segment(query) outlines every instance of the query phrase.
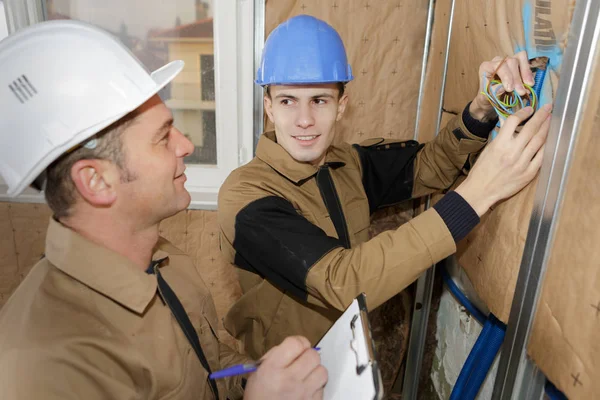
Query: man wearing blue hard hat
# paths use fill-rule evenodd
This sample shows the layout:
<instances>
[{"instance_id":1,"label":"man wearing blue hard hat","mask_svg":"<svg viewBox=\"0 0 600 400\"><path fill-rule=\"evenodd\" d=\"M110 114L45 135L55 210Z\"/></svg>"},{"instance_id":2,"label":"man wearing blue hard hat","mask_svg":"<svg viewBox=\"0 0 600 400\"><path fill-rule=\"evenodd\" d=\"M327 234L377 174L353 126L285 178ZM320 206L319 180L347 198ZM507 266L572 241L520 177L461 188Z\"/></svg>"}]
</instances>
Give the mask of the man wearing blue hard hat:
<instances>
[{"instance_id":1,"label":"man wearing blue hard hat","mask_svg":"<svg viewBox=\"0 0 600 400\"><path fill-rule=\"evenodd\" d=\"M301 15L290 19L277 27L267 39L256 83L266 88L264 102L266 113L276 129L261 135L254 160L230 174L219 193L219 217L222 251L238 267L243 296L233 305L224 322L231 334L243 341L250 356L258 357L289 334L303 334L315 344L358 294L365 291L371 310L409 286L427 268L455 252L457 243L471 231L492 205L517 193L535 177L541 165L543 149L549 126L549 107L536 112L517 135L513 134L518 125L534 113L528 106L506 120L497 137L486 147L488 136L497 122L494 110L480 94L429 143L420 144L415 141L373 140L359 144L333 144L337 122L342 118L348 101L343 86L353 78L342 40L336 31L325 22L310 16ZM468 172L468 177L455 190L447 193L436 205L397 229L384 232L369 240L368 231L371 214L380 208L449 188L459 175ZM527 63L527 55L523 52L503 61L498 58L480 65L480 76L498 74L507 90L524 94L523 83L532 84L533 78Z\"/></svg>"}]
</instances>

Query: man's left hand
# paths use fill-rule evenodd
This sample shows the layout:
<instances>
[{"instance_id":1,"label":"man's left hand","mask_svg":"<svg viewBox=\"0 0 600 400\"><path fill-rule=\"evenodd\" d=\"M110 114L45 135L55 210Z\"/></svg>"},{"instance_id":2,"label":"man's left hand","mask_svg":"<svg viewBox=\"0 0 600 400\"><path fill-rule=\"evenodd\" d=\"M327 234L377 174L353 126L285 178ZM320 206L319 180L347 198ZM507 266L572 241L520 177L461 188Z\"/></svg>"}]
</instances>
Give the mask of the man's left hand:
<instances>
[{"instance_id":1,"label":"man's left hand","mask_svg":"<svg viewBox=\"0 0 600 400\"><path fill-rule=\"evenodd\" d=\"M481 94L481 90L487 85L487 80L494 78L494 72L500 79L505 92L511 92L515 91L520 95L524 95L528 92L523 84L534 86L534 81L533 74L530 68L528 57L526 51L522 51L514 55L506 58L496 56L493 60L484 62L479 66L480 91L471 104L469 110L472 117L484 122L497 118L495 112L485 95Z\"/></svg>"}]
</instances>

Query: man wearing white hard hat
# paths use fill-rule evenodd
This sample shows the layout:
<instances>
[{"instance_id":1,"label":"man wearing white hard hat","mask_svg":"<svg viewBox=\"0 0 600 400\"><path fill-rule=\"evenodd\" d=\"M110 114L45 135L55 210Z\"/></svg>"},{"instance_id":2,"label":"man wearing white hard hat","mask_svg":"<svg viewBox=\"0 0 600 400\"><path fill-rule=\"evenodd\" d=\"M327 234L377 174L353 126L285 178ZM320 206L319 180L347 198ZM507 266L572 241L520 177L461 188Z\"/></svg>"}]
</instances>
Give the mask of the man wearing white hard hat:
<instances>
[{"instance_id":1,"label":"man wearing white hard hat","mask_svg":"<svg viewBox=\"0 0 600 400\"><path fill-rule=\"evenodd\" d=\"M173 125L173 117L156 93L180 72L184 63L177 60L150 74L120 42L100 29L75 21L54 21L29 27L0 42L0 65L2 84L0 90L0 173L9 186L9 195L16 196L31 184L45 189L45 196L54 215L49 225L44 259L37 263L0 312L0 399L239 399L243 393L241 377L218 380L208 379L210 373L248 359L219 342L216 335L217 317L212 298L189 257L157 235L160 221L186 208L191 197L184 187L185 171L184 158L194 147ZM290 337L265 356L259 370L249 377L244 398L320 398L328 375L304 337Z\"/></svg>"}]
</instances>

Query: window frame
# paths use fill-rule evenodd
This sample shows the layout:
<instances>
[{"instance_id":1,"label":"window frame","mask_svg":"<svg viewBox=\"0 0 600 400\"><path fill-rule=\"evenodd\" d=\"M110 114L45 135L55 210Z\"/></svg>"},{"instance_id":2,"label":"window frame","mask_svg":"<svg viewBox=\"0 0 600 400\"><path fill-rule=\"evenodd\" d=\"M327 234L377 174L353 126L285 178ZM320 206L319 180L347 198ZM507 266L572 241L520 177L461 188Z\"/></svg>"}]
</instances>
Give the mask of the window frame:
<instances>
[{"instance_id":1,"label":"window frame","mask_svg":"<svg viewBox=\"0 0 600 400\"><path fill-rule=\"evenodd\" d=\"M8 35L8 30L7 19L5 13L5 9L4 0L0 0L0 18L2 29L0 29L0 40L1 40Z\"/></svg>"},{"instance_id":2,"label":"window frame","mask_svg":"<svg viewBox=\"0 0 600 400\"><path fill-rule=\"evenodd\" d=\"M186 186L192 197L189 209L215 210L217 206L217 198L220 187L231 171L251 160L253 156L255 130L257 114L254 102L256 97L253 79L256 55L255 50L262 47L262 43L256 47L255 38L255 19L258 15L255 6L265 0L213 0L214 36L215 99L216 123L217 165L198 165L188 164L186 172L187 178ZM46 13L44 0L4 0L9 35L22 27L43 21ZM14 199L6 196L7 186L0 177L0 201L45 203L43 194L29 188L22 194ZM264 23L259 20L258 28ZM262 111L262 101L258 108Z\"/></svg>"}]
</instances>

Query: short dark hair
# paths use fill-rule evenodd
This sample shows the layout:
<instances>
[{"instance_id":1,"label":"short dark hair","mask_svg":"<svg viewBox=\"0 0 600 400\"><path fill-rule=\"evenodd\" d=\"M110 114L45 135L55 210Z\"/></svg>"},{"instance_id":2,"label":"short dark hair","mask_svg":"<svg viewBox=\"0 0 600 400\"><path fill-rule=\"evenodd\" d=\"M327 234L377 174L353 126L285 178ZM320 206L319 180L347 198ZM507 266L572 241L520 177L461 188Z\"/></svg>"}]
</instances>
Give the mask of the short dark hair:
<instances>
[{"instance_id":1,"label":"short dark hair","mask_svg":"<svg viewBox=\"0 0 600 400\"><path fill-rule=\"evenodd\" d=\"M86 159L99 159L111 161L117 165L122 171L126 171L122 137L123 132L133 123L138 113L133 111L95 135L96 146L92 149L82 145L65 154L51 164L46 170L46 178L45 197L48 204L54 214L55 218L61 218L69 216L76 199L76 188L71 176L71 170L75 162Z\"/></svg>"},{"instance_id":2,"label":"short dark hair","mask_svg":"<svg viewBox=\"0 0 600 400\"><path fill-rule=\"evenodd\" d=\"M345 82L336 82L336 85L339 92L338 97L338 99L342 97L343 96L345 92L345 88L346 84ZM270 91L270 86L266 86L265 89L265 93L268 98L271 98Z\"/></svg>"}]
</instances>

